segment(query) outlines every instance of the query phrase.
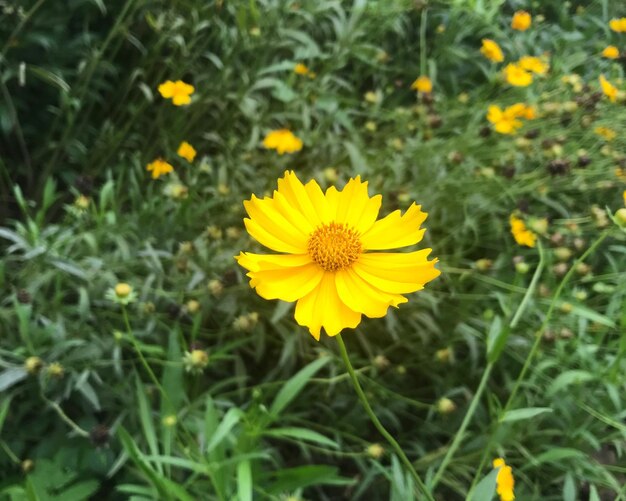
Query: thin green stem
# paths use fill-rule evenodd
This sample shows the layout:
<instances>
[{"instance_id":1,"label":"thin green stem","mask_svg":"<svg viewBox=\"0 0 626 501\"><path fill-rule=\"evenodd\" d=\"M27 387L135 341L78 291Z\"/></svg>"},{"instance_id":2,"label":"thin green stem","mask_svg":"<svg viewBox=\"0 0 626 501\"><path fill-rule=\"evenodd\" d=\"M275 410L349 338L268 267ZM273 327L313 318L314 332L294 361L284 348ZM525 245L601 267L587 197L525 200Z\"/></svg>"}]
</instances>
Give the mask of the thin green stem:
<instances>
[{"instance_id":1,"label":"thin green stem","mask_svg":"<svg viewBox=\"0 0 626 501\"><path fill-rule=\"evenodd\" d=\"M444 472L463 439L467 428L471 420L479 402L496 360L489 361L483 373L481 380L468 409L462 423L444 457L439 468L430 485L431 489L434 489L442 477ZM541 242L538 242L539 258L539 262L528 287L509 325L510 330L515 328L523 314L537 286L545 264L545 254ZM469 489L471 493L472 485ZM487 456L483 455L483 459Z\"/></svg>"},{"instance_id":2,"label":"thin green stem","mask_svg":"<svg viewBox=\"0 0 626 501\"><path fill-rule=\"evenodd\" d=\"M435 501L433 497L416 471L413 465L393 436L386 430L373 411L366 396L361 387L354 369L349 359L347 351L341 335L339 333L336 337L340 350L342 358L350 376L354 388L363 406L371 421L384 438L385 438L395 451L424 496L428 501Z\"/></svg>"},{"instance_id":3,"label":"thin green stem","mask_svg":"<svg viewBox=\"0 0 626 501\"><path fill-rule=\"evenodd\" d=\"M89 438L90 433L83 429L70 418L66 415L62 408L55 402L51 401L42 394L41 393L41 398L50 406L69 427L73 429L75 433L84 438Z\"/></svg>"},{"instance_id":4,"label":"thin green stem","mask_svg":"<svg viewBox=\"0 0 626 501\"><path fill-rule=\"evenodd\" d=\"M484 391L493 367L493 363L488 363L484 371L478 387L471 401L463 420L438 469L430 484L430 489L433 491L441 479L447 467L455 453L459 447L465 435L465 432L473 416Z\"/></svg>"},{"instance_id":5,"label":"thin green stem","mask_svg":"<svg viewBox=\"0 0 626 501\"><path fill-rule=\"evenodd\" d=\"M129 338L142 364L153 383L158 389L164 399L170 403L169 397L165 391L145 358L131 328L127 312L125 305L121 305L124 321Z\"/></svg>"}]
</instances>

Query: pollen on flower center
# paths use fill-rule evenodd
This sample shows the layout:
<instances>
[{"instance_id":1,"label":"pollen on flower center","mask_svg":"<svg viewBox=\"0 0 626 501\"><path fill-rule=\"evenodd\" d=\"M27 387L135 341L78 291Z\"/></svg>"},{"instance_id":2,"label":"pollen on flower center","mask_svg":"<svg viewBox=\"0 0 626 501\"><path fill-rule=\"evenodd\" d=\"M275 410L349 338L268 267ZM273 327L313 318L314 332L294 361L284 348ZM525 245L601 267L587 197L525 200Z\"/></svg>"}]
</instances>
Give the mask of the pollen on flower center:
<instances>
[{"instance_id":1,"label":"pollen on flower center","mask_svg":"<svg viewBox=\"0 0 626 501\"><path fill-rule=\"evenodd\" d=\"M320 226L310 235L307 246L307 250L313 261L326 271L337 271L348 267L357 260L362 251L362 246L357 232L346 225L333 222Z\"/></svg>"}]
</instances>

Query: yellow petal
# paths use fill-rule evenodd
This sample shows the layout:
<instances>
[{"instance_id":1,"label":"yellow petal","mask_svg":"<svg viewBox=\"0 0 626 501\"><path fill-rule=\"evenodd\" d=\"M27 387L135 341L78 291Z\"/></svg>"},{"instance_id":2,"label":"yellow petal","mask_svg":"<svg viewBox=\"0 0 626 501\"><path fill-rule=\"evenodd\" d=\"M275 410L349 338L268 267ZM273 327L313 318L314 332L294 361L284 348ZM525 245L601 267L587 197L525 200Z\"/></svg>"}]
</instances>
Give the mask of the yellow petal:
<instances>
[{"instance_id":1,"label":"yellow petal","mask_svg":"<svg viewBox=\"0 0 626 501\"><path fill-rule=\"evenodd\" d=\"M244 206L250 218L259 224L263 229L277 238L299 249L300 254L306 252L307 245L308 233L298 226L293 224L290 219L283 216L283 215L272 198L266 198L262 200L253 195L250 200L244 201Z\"/></svg>"},{"instance_id":2,"label":"yellow petal","mask_svg":"<svg viewBox=\"0 0 626 501\"><path fill-rule=\"evenodd\" d=\"M257 255L244 255L239 256L238 260L241 265L247 268L249 266L255 270L248 272L250 279L250 287L256 289L258 295L266 299L281 299L285 301L296 301L310 293L319 284L324 272L321 268L309 260L302 265L296 265L297 261L304 261L301 255L294 258L290 256L275 256L270 259Z\"/></svg>"},{"instance_id":3,"label":"yellow petal","mask_svg":"<svg viewBox=\"0 0 626 501\"><path fill-rule=\"evenodd\" d=\"M311 262L311 257L307 254L258 254L246 252L242 252L235 258L240 265L250 271L254 272L264 270L285 268L302 266Z\"/></svg>"},{"instance_id":4,"label":"yellow petal","mask_svg":"<svg viewBox=\"0 0 626 501\"><path fill-rule=\"evenodd\" d=\"M262 245L275 251L280 252L294 254L303 254L303 249L299 246L297 246L285 241L281 236L277 236L269 232L255 220L251 219L245 218L244 223L249 234Z\"/></svg>"},{"instance_id":5,"label":"yellow petal","mask_svg":"<svg viewBox=\"0 0 626 501\"><path fill-rule=\"evenodd\" d=\"M287 171L282 179L278 179L278 191L283 194L291 205L299 209L314 227L320 226L321 221L304 186L293 171Z\"/></svg>"},{"instance_id":6,"label":"yellow petal","mask_svg":"<svg viewBox=\"0 0 626 501\"><path fill-rule=\"evenodd\" d=\"M367 282L384 292L396 294L404 294L421 290L425 284L440 275L440 271L434 267L437 260L428 262L425 258L431 250L427 249L406 254L414 258L407 262L404 254L364 254L353 266L354 272ZM395 259L399 255L399 259Z\"/></svg>"},{"instance_id":7,"label":"yellow petal","mask_svg":"<svg viewBox=\"0 0 626 501\"><path fill-rule=\"evenodd\" d=\"M390 294L382 291L364 280L350 268L336 272L335 282L339 296L344 303L352 310L362 313L371 318L383 317L386 313L389 306L395 306L408 301L403 296L396 294Z\"/></svg>"},{"instance_id":8,"label":"yellow petal","mask_svg":"<svg viewBox=\"0 0 626 501\"><path fill-rule=\"evenodd\" d=\"M162 97L169 99L169 98L173 97L174 93L175 86L174 82L173 82L169 80L159 85L158 90Z\"/></svg>"},{"instance_id":9,"label":"yellow petal","mask_svg":"<svg viewBox=\"0 0 626 501\"><path fill-rule=\"evenodd\" d=\"M172 101L174 105L179 106L188 104L192 101L189 95L185 95L177 94L178 95L174 95Z\"/></svg>"},{"instance_id":10,"label":"yellow petal","mask_svg":"<svg viewBox=\"0 0 626 501\"><path fill-rule=\"evenodd\" d=\"M421 211L421 206L412 204L402 216L400 210L396 210L384 218L374 223L372 227L360 237L364 249L381 250L403 247L418 243L422 238L425 230L418 228L428 215Z\"/></svg>"},{"instance_id":11,"label":"yellow petal","mask_svg":"<svg viewBox=\"0 0 626 501\"><path fill-rule=\"evenodd\" d=\"M305 189L322 223L327 224L334 220L333 219L335 212L331 213L325 196L319 185L315 180L311 180L305 185ZM311 231L316 228L312 227Z\"/></svg>"},{"instance_id":12,"label":"yellow petal","mask_svg":"<svg viewBox=\"0 0 626 501\"><path fill-rule=\"evenodd\" d=\"M370 198L367 189L368 183L360 181L360 175L349 181L341 192L339 192L337 201L336 222L345 224L355 229L360 233L367 231L375 223L381 205L382 197L379 195Z\"/></svg>"},{"instance_id":13,"label":"yellow petal","mask_svg":"<svg viewBox=\"0 0 626 501\"><path fill-rule=\"evenodd\" d=\"M333 273L325 272L318 287L314 289L306 296L298 300L295 312L295 318L299 325L308 327L311 334L317 341L320 337L320 331L323 326L328 336L335 336L345 328L355 328L360 322L361 314L350 309L340 298L337 292Z\"/></svg>"}]
</instances>

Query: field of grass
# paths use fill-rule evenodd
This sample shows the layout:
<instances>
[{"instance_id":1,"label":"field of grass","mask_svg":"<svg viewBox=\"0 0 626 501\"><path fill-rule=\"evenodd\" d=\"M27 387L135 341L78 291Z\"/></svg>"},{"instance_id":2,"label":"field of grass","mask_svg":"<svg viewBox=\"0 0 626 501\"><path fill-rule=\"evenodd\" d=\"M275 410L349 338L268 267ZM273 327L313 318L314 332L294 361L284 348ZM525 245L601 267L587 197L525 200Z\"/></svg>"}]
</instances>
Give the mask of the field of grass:
<instances>
[{"instance_id":1,"label":"field of grass","mask_svg":"<svg viewBox=\"0 0 626 501\"><path fill-rule=\"evenodd\" d=\"M626 500L626 6L620 1L419 0L0 0L0 500L276 500L583 501ZM394 213L376 238L363 222L377 202L383 195L378 219ZM379 276L350 284L346 277L373 259L380 259ZM303 255L267 259L244 253L295 254L304 245ZM431 265L416 251L429 248ZM429 215L423 222L413 203Z\"/></svg>"}]
</instances>

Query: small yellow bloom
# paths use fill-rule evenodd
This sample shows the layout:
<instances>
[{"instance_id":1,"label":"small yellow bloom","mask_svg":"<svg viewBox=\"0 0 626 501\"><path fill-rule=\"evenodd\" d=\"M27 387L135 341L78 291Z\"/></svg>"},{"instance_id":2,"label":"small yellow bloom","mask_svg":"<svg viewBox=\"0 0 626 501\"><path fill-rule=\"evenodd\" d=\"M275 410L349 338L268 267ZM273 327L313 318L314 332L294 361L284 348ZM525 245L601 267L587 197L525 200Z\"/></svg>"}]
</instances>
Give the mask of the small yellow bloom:
<instances>
[{"instance_id":1,"label":"small yellow bloom","mask_svg":"<svg viewBox=\"0 0 626 501\"><path fill-rule=\"evenodd\" d=\"M480 51L486 58L493 62L497 62L498 63L504 61L504 56L502 51L499 45L494 41L490 39L482 39L482 46Z\"/></svg>"},{"instance_id":2,"label":"small yellow bloom","mask_svg":"<svg viewBox=\"0 0 626 501\"><path fill-rule=\"evenodd\" d=\"M537 57L531 56L522 56L518 62L518 65L523 69L530 72L543 75L547 72L549 68L548 64L541 59Z\"/></svg>"},{"instance_id":3,"label":"small yellow bloom","mask_svg":"<svg viewBox=\"0 0 626 501\"><path fill-rule=\"evenodd\" d=\"M498 105L489 105L487 116L488 121L492 123L496 132L503 134L513 134L524 124L518 119L523 118L530 120L536 118L536 113L533 107L521 103L517 103L508 107L503 110Z\"/></svg>"},{"instance_id":4,"label":"small yellow bloom","mask_svg":"<svg viewBox=\"0 0 626 501\"><path fill-rule=\"evenodd\" d=\"M536 234L526 228L524 221L512 214L509 220L511 228L511 232L517 244L533 248L536 244Z\"/></svg>"},{"instance_id":5,"label":"small yellow bloom","mask_svg":"<svg viewBox=\"0 0 626 501\"><path fill-rule=\"evenodd\" d=\"M506 465L503 458L498 458L493 461L493 468L499 468L496 480L497 488L496 489L501 501L512 501L515 499L514 490L515 481L512 472L512 468Z\"/></svg>"},{"instance_id":6,"label":"small yellow bloom","mask_svg":"<svg viewBox=\"0 0 626 501\"><path fill-rule=\"evenodd\" d=\"M297 63L294 67L293 69L294 73L295 73L299 75L306 75L310 72L309 71L308 67L302 63Z\"/></svg>"},{"instance_id":7,"label":"small yellow bloom","mask_svg":"<svg viewBox=\"0 0 626 501\"><path fill-rule=\"evenodd\" d=\"M151 172L152 178L156 179L160 177L173 171L174 170L172 165L160 158L158 158L146 166L146 170Z\"/></svg>"},{"instance_id":8,"label":"small yellow bloom","mask_svg":"<svg viewBox=\"0 0 626 501\"><path fill-rule=\"evenodd\" d=\"M56 362L52 362L47 368L47 372L49 376L59 379L63 377L65 372L63 367L60 363Z\"/></svg>"},{"instance_id":9,"label":"small yellow bloom","mask_svg":"<svg viewBox=\"0 0 626 501\"><path fill-rule=\"evenodd\" d=\"M365 101L370 102L368 103L376 104L380 102L381 100L381 95L379 92L369 91L364 94L364 97Z\"/></svg>"},{"instance_id":10,"label":"small yellow bloom","mask_svg":"<svg viewBox=\"0 0 626 501\"><path fill-rule=\"evenodd\" d=\"M171 415L164 416L162 420L162 424L166 427L172 427L176 425L177 423L177 416L172 414Z\"/></svg>"},{"instance_id":11,"label":"small yellow bloom","mask_svg":"<svg viewBox=\"0 0 626 501\"><path fill-rule=\"evenodd\" d=\"M623 192L623 198L624 204L626 207L626 190L624 191Z\"/></svg>"},{"instance_id":12,"label":"small yellow bloom","mask_svg":"<svg viewBox=\"0 0 626 501\"><path fill-rule=\"evenodd\" d=\"M187 372L191 372L197 374L201 373L208 366L209 360L209 354L205 350L195 349L190 352L185 352L182 362L184 367Z\"/></svg>"},{"instance_id":13,"label":"small yellow bloom","mask_svg":"<svg viewBox=\"0 0 626 501\"><path fill-rule=\"evenodd\" d=\"M599 126L594 129L595 133L603 138L607 141L611 141L617 137L617 132L614 130L610 128L602 126Z\"/></svg>"},{"instance_id":14,"label":"small yellow bloom","mask_svg":"<svg viewBox=\"0 0 626 501\"><path fill-rule=\"evenodd\" d=\"M424 76L422 75L417 78L411 85L411 89L416 90L422 93L431 93L433 87L432 82L428 76Z\"/></svg>"},{"instance_id":15,"label":"small yellow bloom","mask_svg":"<svg viewBox=\"0 0 626 501\"><path fill-rule=\"evenodd\" d=\"M520 31L525 31L531 26L532 20L531 16L528 12L524 11L518 11L514 13L511 24L512 29Z\"/></svg>"},{"instance_id":16,"label":"small yellow bloom","mask_svg":"<svg viewBox=\"0 0 626 501\"><path fill-rule=\"evenodd\" d=\"M609 23L610 29L616 32L626 32L626 17L622 18L616 19L612 19Z\"/></svg>"},{"instance_id":17,"label":"small yellow bloom","mask_svg":"<svg viewBox=\"0 0 626 501\"><path fill-rule=\"evenodd\" d=\"M619 49L615 46L611 45L608 45L602 52L602 56L609 59L616 59L620 57L620 53Z\"/></svg>"},{"instance_id":18,"label":"small yellow bloom","mask_svg":"<svg viewBox=\"0 0 626 501\"><path fill-rule=\"evenodd\" d=\"M527 71L517 64L511 63L504 68L504 76L507 82L511 85L519 87L525 87L531 84L533 80L533 77L531 73Z\"/></svg>"},{"instance_id":19,"label":"small yellow bloom","mask_svg":"<svg viewBox=\"0 0 626 501\"><path fill-rule=\"evenodd\" d=\"M603 93L608 97L611 102L615 102L617 98L618 91L616 87L611 84L604 76L605 75L600 75L599 80Z\"/></svg>"},{"instance_id":20,"label":"small yellow bloom","mask_svg":"<svg viewBox=\"0 0 626 501\"><path fill-rule=\"evenodd\" d=\"M75 199L74 204L75 207L83 211L87 210L89 208L90 200L87 196L81 194Z\"/></svg>"},{"instance_id":21,"label":"small yellow bloom","mask_svg":"<svg viewBox=\"0 0 626 501\"><path fill-rule=\"evenodd\" d=\"M269 132L264 139L263 144L265 148L276 150L279 155L283 155L285 153L292 153L300 151L303 145L302 141L290 131L287 129L281 129L275 130Z\"/></svg>"},{"instance_id":22,"label":"small yellow bloom","mask_svg":"<svg viewBox=\"0 0 626 501\"><path fill-rule=\"evenodd\" d=\"M177 106L186 105L190 103L191 101L190 95L194 93L195 89L192 85L186 83L180 80L175 81L167 80L167 81L159 85L158 90L162 97L168 99L172 99L173 104Z\"/></svg>"},{"instance_id":23,"label":"small yellow bloom","mask_svg":"<svg viewBox=\"0 0 626 501\"><path fill-rule=\"evenodd\" d=\"M41 369L43 367L44 363L42 359L36 356L30 356L25 360L24 364L24 368L29 374L34 375L38 373Z\"/></svg>"},{"instance_id":24,"label":"small yellow bloom","mask_svg":"<svg viewBox=\"0 0 626 501\"><path fill-rule=\"evenodd\" d=\"M384 454L385 450L381 445L377 443L374 443L369 445L366 449L366 454L372 458L377 459L381 458Z\"/></svg>"},{"instance_id":25,"label":"small yellow bloom","mask_svg":"<svg viewBox=\"0 0 626 501\"><path fill-rule=\"evenodd\" d=\"M183 140L179 146L177 153L179 156L185 159L189 162L193 162L193 161L196 156L197 152L193 146L189 143Z\"/></svg>"},{"instance_id":26,"label":"small yellow bloom","mask_svg":"<svg viewBox=\"0 0 626 501\"><path fill-rule=\"evenodd\" d=\"M125 283L118 283L114 288L115 294L120 298L124 298L128 297L131 293L132 292L132 288L129 284Z\"/></svg>"}]
</instances>

